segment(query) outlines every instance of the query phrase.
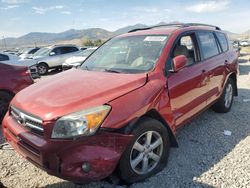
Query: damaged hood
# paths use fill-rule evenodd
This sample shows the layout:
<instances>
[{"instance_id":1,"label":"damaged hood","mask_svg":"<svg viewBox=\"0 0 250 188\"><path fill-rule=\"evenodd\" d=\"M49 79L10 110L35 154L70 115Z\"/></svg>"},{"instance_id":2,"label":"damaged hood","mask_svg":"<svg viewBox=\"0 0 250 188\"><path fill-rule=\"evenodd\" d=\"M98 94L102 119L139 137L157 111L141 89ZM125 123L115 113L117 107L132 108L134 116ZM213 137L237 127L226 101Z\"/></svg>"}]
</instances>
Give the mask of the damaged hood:
<instances>
[{"instance_id":1,"label":"damaged hood","mask_svg":"<svg viewBox=\"0 0 250 188\"><path fill-rule=\"evenodd\" d=\"M32 85L18 93L12 101L12 105L27 113L37 116L46 121L57 119L59 117L89 108L105 104L117 98L142 86L146 83L147 73L139 74L123 74L103 72L88 71L79 69L73 69L42 80L37 83Z\"/></svg>"}]
</instances>

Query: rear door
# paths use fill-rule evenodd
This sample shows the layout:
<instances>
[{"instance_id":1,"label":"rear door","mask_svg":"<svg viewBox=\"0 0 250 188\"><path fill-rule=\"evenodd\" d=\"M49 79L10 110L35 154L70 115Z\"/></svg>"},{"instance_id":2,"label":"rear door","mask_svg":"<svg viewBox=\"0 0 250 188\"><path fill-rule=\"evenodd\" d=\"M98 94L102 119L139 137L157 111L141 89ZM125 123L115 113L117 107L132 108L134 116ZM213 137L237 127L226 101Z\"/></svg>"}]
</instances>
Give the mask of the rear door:
<instances>
[{"instance_id":1,"label":"rear door","mask_svg":"<svg viewBox=\"0 0 250 188\"><path fill-rule=\"evenodd\" d=\"M61 61L62 59L61 66L63 62L68 58L73 56L74 52L80 51L79 50L79 49L73 46L69 46L67 47L63 47L62 50L62 57Z\"/></svg>"},{"instance_id":2,"label":"rear door","mask_svg":"<svg viewBox=\"0 0 250 188\"><path fill-rule=\"evenodd\" d=\"M206 67L206 68L208 75L207 83L208 85L208 98L207 102L208 104L212 102L217 99L222 89L223 80L225 74L224 74L226 59L226 54L223 52L228 50L228 46L223 46L223 50L222 48L222 44L220 44L217 37L215 32L209 31L203 31L197 33L198 38L202 54L201 57L203 62Z\"/></svg>"},{"instance_id":3,"label":"rear door","mask_svg":"<svg viewBox=\"0 0 250 188\"><path fill-rule=\"evenodd\" d=\"M171 59L179 55L185 55L188 59L188 65L181 70L177 72L171 73L168 76L168 88L170 99L171 106L173 113L175 117L175 123L177 128L187 121L187 120L200 111L206 106L207 94L207 84L206 80L208 75L206 68L201 60L200 53L196 36L194 32L193 33L189 33L182 36L178 39L171 53Z\"/></svg>"}]
</instances>

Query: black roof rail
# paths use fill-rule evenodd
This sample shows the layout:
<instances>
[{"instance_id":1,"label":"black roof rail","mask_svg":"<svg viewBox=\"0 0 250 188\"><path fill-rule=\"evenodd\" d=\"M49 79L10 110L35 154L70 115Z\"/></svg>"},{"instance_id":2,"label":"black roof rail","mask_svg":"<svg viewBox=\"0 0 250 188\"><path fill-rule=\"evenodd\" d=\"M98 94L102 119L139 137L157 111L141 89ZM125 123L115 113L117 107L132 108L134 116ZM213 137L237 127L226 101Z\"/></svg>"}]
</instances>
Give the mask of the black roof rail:
<instances>
[{"instance_id":1,"label":"black roof rail","mask_svg":"<svg viewBox=\"0 0 250 188\"><path fill-rule=\"evenodd\" d=\"M201 26L212 27L216 29L217 30L221 30L221 28L217 26L208 24L196 23L185 23L184 25L188 26L186 27L191 26Z\"/></svg>"},{"instance_id":2,"label":"black roof rail","mask_svg":"<svg viewBox=\"0 0 250 188\"><path fill-rule=\"evenodd\" d=\"M128 33L139 31L143 30L147 30L160 27L169 27L173 26L178 27L182 27L197 26L201 26L212 27L216 29L217 30L222 30L217 26L207 24L195 23L178 23L176 24L164 24L152 26L143 28L131 29L133 30L128 31Z\"/></svg>"}]
</instances>

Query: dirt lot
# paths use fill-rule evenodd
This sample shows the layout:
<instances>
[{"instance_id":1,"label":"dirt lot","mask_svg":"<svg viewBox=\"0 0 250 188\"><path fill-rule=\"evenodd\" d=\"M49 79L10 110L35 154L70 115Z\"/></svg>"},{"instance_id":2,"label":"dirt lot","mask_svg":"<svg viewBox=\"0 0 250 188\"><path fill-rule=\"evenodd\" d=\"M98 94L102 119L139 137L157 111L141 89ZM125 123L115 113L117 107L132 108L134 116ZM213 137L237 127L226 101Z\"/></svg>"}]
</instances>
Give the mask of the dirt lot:
<instances>
[{"instance_id":1,"label":"dirt lot","mask_svg":"<svg viewBox=\"0 0 250 188\"><path fill-rule=\"evenodd\" d=\"M250 63L249 61L250 55L243 54L240 61L240 74L238 83L239 95L235 100L231 112L224 114L218 114L210 110L205 112L181 130L178 135L179 148L172 149L168 165L163 171L143 182L134 184L130 187L138 188L143 187L250 187L250 125L249 121L250 103ZM7 187L75 187L82 187L46 174L46 173L35 167L21 157L14 150L0 150L0 182ZM114 187L103 181L81 186L83 187ZM224 129L232 132L231 136L224 135ZM0 133L0 143L3 142Z\"/></svg>"}]
</instances>

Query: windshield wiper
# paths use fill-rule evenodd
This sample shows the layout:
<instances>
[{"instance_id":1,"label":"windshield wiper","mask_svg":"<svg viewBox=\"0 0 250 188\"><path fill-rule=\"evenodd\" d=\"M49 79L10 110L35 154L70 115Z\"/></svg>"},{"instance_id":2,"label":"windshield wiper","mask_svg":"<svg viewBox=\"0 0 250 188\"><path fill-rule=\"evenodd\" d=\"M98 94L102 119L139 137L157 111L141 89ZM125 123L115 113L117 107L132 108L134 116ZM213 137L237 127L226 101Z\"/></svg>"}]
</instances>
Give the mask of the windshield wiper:
<instances>
[{"instance_id":1,"label":"windshield wiper","mask_svg":"<svg viewBox=\"0 0 250 188\"><path fill-rule=\"evenodd\" d=\"M105 72L117 73L121 73L122 72L112 69L104 69Z\"/></svg>"}]
</instances>

